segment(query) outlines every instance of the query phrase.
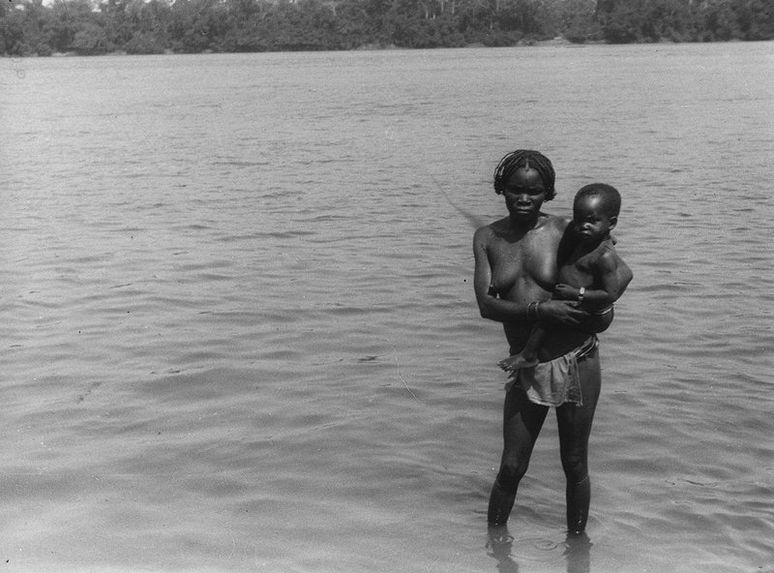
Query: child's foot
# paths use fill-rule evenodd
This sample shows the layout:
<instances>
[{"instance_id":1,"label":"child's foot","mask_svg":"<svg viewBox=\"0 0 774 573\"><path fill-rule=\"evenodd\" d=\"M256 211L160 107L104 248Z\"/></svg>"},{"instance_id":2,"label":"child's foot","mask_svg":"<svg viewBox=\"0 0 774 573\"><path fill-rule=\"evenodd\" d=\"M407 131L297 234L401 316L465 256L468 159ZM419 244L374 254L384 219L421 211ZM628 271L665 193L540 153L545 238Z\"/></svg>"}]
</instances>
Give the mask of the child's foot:
<instances>
[{"instance_id":1,"label":"child's foot","mask_svg":"<svg viewBox=\"0 0 774 573\"><path fill-rule=\"evenodd\" d=\"M527 357L522 354L517 354L500 361L498 364L504 371L512 371L532 367L538 364L537 358L531 358Z\"/></svg>"}]
</instances>

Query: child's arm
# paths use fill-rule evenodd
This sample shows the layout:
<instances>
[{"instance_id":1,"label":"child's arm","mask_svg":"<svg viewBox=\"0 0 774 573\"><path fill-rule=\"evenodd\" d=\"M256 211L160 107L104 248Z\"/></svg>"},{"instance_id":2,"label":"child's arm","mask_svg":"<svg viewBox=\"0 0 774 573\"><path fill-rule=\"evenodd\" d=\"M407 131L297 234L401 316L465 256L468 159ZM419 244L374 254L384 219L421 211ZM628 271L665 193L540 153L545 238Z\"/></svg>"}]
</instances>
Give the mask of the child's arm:
<instances>
[{"instance_id":1,"label":"child's arm","mask_svg":"<svg viewBox=\"0 0 774 573\"><path fill-rule=\"evenodd\" d=\"M595 283L599 284L602 288L590 289L583 289L560 283L556 286L554 291L557 296L564 299L580 301L592 308L603 308L612 304L622 295L633 277L632 272L623 260L613 250L605 250L597 260L595 266Z\"/></svg>"}]
</instances>

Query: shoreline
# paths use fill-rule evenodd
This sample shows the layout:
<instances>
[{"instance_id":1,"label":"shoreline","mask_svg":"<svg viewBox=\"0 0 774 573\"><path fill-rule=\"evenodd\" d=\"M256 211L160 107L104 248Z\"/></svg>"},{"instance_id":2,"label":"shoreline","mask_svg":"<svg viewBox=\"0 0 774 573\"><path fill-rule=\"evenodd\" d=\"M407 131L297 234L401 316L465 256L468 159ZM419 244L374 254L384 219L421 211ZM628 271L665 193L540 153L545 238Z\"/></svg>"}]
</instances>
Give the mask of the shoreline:
<instances>
[{"instance_id":1,"label":"shoreline","mask_svg":"<svg viewBox=\"0 0 774 573\"><path fill-rule=\"evenodd\" d=\"M561 36L546 40L522 40L510 46L487 46L481 43L473 43L462 46L442 46L431 48L416 48L402 47L393 45L368 44L355 48L336 50L276 50L254 51L217 51L208 49L197 52L177 52L168 48L162 52L144 53L131 53L124 50L116 50L105 52L80 52L76 51L56 52L46 55L35 54L19 55L0 54L0 58L16 59L25 58L58 58L81 57L126 56L200 55L223 54L248 54L310 52L385 51L404 50L408 51L423 50L427 51L449 49L469 49L488 48L503 49L529 47L563 47L606 46L656 45L703 44L746 43L773 43L774 40L745 40L733 39L721 41L689 42L681 42L665 39L655 42L614 43L597 40L582 42L573 42Z\"/></svg>"}]
</instances>

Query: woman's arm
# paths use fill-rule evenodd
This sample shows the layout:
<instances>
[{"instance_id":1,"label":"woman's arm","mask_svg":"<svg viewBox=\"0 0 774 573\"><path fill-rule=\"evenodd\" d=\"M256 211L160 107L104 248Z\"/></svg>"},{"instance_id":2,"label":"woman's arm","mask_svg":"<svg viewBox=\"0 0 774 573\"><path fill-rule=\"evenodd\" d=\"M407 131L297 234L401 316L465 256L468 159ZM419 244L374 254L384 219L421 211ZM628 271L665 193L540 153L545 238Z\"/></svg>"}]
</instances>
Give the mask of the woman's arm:
<instances>
[{"instance_id":1,"label":"woman's arm","mask_svg":"<svg viewBox=\"0 0 774 573\"><path fill-rule=\"evenodd\" d=\"M528 305L521 304L506 300L497 297L497 293L491 290L492 272L488 254L488 245L492 237L492 230L488 227L481 227L475 232L473 245L475 262L474 281L474 287L477 303L482 317L488 319L500 322L515 322L527 319Z\"/></svg>"}]
</instances>

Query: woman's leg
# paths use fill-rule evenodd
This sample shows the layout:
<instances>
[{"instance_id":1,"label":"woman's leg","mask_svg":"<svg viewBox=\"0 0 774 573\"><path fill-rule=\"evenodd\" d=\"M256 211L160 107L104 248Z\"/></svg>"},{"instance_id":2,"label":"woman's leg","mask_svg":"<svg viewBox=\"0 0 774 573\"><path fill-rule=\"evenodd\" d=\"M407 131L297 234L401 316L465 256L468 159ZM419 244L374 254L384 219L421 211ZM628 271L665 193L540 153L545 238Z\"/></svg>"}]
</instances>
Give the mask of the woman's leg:
<instances>
[{"instance_id":1,"label":"woman's leg","mask_svg":"<svg viewBox=\"0 0 774 573\"><path fill-rule=\"evenodd\" d=\"M525 392L519 388L514 387L506 393L504 408L503 430L504 446L500 468L491 492L488 509L488 523L492 526L504 525L507 521L514 503L519 483L526 472L533 448L548 411L548 407L537 405L529 401Z\"/></svg>"},{"instance_id":2,"label":"woman's leg","mask_svg":"<svg viewBox=\"0 0 774 573\"><path fill-rule=\"evenodd\" d=\"M600 392L601 378L598 350L594 351L578 363L580 382L584 405L565 404L557 408L557 416L562 464L566 478L567 525L569 533L578 534L584 530L588 516L590 500L590 483L588 471L588 443L596 407Z\"/></svg>"}]
</instances>

